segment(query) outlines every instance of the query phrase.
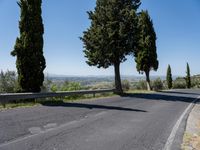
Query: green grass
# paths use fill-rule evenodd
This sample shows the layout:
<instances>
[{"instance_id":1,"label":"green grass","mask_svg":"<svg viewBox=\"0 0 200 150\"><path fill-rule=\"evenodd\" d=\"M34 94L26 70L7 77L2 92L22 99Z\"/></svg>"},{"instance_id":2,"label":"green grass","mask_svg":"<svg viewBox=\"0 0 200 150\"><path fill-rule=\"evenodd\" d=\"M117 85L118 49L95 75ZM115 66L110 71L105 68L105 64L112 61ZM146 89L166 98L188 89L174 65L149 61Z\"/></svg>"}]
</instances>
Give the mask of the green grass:
<instances>
[{"instance_id":1,"label":"green grass","mask_svg":"<svg viewBox=\"0 0 200 150\"><path fill-rule=\"evenodd\" d=\"M8 103L4 106L5 105L0 105L0 110L5 109L9 109L23 107L31 107L39 105L39 103L32 102L28 102L26 103Z\"/></svg>"}]
</instances>

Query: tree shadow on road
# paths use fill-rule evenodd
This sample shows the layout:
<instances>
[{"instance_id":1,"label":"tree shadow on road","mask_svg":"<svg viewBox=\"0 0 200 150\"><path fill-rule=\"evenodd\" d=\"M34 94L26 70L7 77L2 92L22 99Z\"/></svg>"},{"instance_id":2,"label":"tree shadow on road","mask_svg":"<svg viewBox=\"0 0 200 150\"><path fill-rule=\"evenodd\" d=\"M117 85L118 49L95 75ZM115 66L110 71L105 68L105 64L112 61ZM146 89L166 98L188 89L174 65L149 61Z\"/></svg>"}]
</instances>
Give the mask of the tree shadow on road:
<instances>
[{"instance_id":1,"label":"tree shadow on road","mask_svg":"<svg viewBox=\"0 0 200 150\"><path fill-rule=\"evenodd\" d=\"M186 94L195 95L199 95L200 97L200 93L189 92L185 92L173 91L158 91L161 93L168 93L177 94L181 94L188 95Z\"/></svg>"},{"instance_id":2,"label":"tree shadow on road","mask_svg":"<svg viewBox=\"0 0 200 150\"><path fill-rule=\"evenodd\" d=\"M191 93L188 94L191 94L191 95L186 96L182 96L181 94L183 93L180 93L180 95L176 95L170 95L170 92L156 92L158 93L153 93L147 94L149 93L139 94L133 94L127 93L122 96L123 97L136 98L148 100L152 100L165 101L171 101L175 102L177 101L190 103L194 101L197 97L198 96L193 95L192 97L192 94Z\"/></svg>"},{"instance_id":3,"label":"tree shadow on road","mask_svg":"<svg viewBox=\"0 0 200 150\"><path fill-rule=\"evenodd\" d=\"M66 103L62 101L53 101L49 102L45 102L41 104L45 106L56 107L66 107L71 108L69 107L78 108L94 109L103 109L112 110L127 111L142 112L146 112L148 111L137 109L128 108L122 107L112 106L100 105L94 104L78 103Z\"/></svg>"}]
</instances>

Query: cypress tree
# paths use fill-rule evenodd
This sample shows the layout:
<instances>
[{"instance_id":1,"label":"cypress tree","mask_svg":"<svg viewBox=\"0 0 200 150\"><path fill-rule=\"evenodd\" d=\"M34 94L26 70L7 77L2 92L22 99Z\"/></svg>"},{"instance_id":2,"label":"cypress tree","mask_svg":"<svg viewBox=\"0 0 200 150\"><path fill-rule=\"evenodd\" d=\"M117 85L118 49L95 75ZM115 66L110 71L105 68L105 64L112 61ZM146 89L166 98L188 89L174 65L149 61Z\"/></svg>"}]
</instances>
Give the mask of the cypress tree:
<instances>
[{"instance_id":1,"label":"cypress tree","mask_svg":"<svg viewBox=\"0 0 200 150\"><path fill-rule=\"evenodd\" d=\"M43 38L44 30L41 13L42 13L41 7L42 1L43 0L20 0L17 2L21 10L21 14L19 23L20 35L16 40L16 45L15 43L14 50L10 54L17 57L16 64L17 69L18 73L18 80L21 92L40 92L41 88L40 88L43 84L44 79L44 75L43 72L46 66L45 59L43 55Z\"/></svg>"},{"instance_id":2,"label":"cypress tree","mask_svg":"<svg viewBox=\"0 0 200 150\"><path fill-rule=\"evenodd\" d=\"M173 84L172 81L173 83L172 76L171 69L170 65L168 65L167 74L166 78L167 82L168 89L171 89Z\"/></svg>"},{"instance_id":3,"label":"cypress tree","mask_svg":"<svg viewBox=\"0 0 200 150\"><path fill-rule=\"evenodd\" d=\"M186 79L185 77L186 81L186 84L187 88L191 88L191 82L190 69L189 64L187 62L186 75Z\"/></svg>"},{"instance_id":4,"label":"cypress tree","mask_svg":"<svg viewBox=\"0 0 200 150\"><path fill-rule=\"evenodd\" d=\"M126 61L126 56L133 52L136 45L137 21L137 16L136 11L140 4L140 0L97 0L95 10L87 12L91 21L91 25L89 29L82 34L84 34L81 40L83 40L85 57L87 58L87 64L91 66L96 66L99 68L107 68L110 66L114 66L115 77L115 81L116 93L120 94L123 93L121 84L120 71L120 63Z\"/></svg>"},{"instance_id":5,"label":"cypress tree","mask_svg":"<svg viewBox=\"0 0 200 150\"><path fill-rule=\"evenodd\" d=\"M141 11L138 16L139 18L138 24L138 28L140 31L138 45L137 50L135 53L136 69L137 67L138 72L142 74L145 73L146 77L147 87L148 89L146 90L151 90L150 79L150 72L152 69L156 71L158 69L158 65L159 63L157 59L156 44L156 34L154 30L153 23L147 11Z\"/></svg>"}]
</instances>

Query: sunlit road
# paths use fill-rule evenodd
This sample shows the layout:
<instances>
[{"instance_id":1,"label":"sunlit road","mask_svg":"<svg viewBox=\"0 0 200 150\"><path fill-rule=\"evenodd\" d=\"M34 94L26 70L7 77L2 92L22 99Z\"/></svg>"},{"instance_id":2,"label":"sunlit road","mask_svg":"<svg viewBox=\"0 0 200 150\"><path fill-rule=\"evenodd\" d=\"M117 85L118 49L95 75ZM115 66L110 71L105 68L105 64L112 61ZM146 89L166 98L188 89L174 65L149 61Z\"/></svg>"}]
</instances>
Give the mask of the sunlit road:
<instances>
[{"instance_id":1,"label":"sunlit road","mask_svg":"<svg viewBox=\"0 0 200 150\"><path fill-rule=\"evenodd\" d=\"M150 94L134 94L123 97L117 97L74 103L63 103L55 105L38 106L30 108L24 108L0 111L0 150L162 150L174 126L179 118L190 103L200 95L200 90L178 90L174 91ZM173 150L177 149L180 145L186 118L183 121L177 134L173 146Z\"/></svg>"}]
</instances>

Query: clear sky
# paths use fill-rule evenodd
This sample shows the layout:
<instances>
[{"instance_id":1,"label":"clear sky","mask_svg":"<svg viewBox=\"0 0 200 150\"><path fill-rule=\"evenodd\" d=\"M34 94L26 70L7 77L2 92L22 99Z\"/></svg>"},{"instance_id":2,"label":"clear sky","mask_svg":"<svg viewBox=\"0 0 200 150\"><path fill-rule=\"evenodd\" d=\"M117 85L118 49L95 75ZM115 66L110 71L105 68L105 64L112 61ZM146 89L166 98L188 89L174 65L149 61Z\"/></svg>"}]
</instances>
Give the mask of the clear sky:
<instances>
[{"instance_id":1,"label":"clear sky","mask_svg":"<svg viewBox=\"0 0 200 150\"><path fill-rule=\"evenodd\" d=\"M160 64L157 72L152 72L153 75L166 75L167 64L171 64L173 75L185 75L186 66L186 62L189 62L192 74L196 74L200 73L200 0L143 0L140 9L146 9L149 11L150 15L153 20L155 29L157 34L157 47L158 57ZM83 51L83 45L79 38L84 30L89 27L90 23L86 11L91 10L95 7L95 0L43 0L43 18L45 29L44 39L45 41L44 50L47 66L45 73L63 75L113 75L113 68L105 69L96 69L96 67L89 67L85 62ZM15 63L16 58L11 56L10 53L14 46L16 37L19 35L18 23L20 14L19 15L20 10L15 0L0 0L0 70L16 70ZM126 75L139 75L135 68L134 58L128 56L128 61L127 61L121 65L121 74Z\"/></svg>"}]
</instances>

